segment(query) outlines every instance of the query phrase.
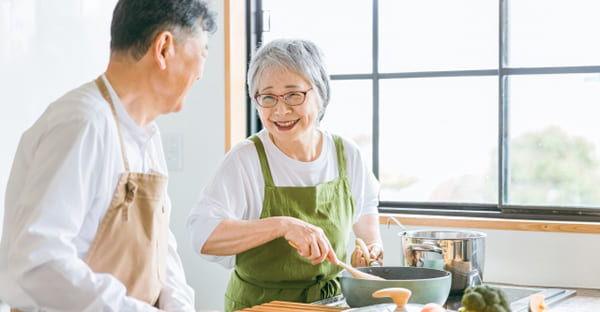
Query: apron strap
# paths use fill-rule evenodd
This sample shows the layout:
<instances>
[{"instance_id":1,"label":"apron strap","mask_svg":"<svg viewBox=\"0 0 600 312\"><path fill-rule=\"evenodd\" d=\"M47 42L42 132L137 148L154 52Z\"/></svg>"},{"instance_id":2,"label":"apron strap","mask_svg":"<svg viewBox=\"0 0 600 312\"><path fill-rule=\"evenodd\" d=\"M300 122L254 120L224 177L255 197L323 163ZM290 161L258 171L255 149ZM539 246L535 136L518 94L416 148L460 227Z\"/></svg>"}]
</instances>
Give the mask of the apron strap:
<instances>
[{"instance_id":1,"label":"apron strap","mask_svg":"<svg viewBox=\"0 0 600 312\"><path fill-rule=\"evenodd\" d=\"M258 136L254 135L249 138L255 145L260 160L261 168L264 178L266 186L274 186L273 180L272 178L270 169L266 155L262 142ZM347 177L347 168L345 155L343 143L342 138L336 135L332 135L335 144L336 150L336 154L338 162L338 169L340 177Z\"/></svg>"},{"instance_id":2,"label":"apron strap","mask_svg":"<svg viewBox=\"0 0 600 312\"><path fill-rule=\"evenodd\" d=\"M115 107L113 103L112 99L109 94L108 89L102 77L103 76L99 76L95 82L99 89L103 97L110 105L117 127L121 148L122 155L124 163L125 171L128 172L130 171L128 162L125 150L124 142L121 134L120 123L119 123Z\"/></svg>"},{"instance_id":3,"label":"apron strap","mask_svg":"<svg viewBox=\"0 0 600 312\"><path fill-rule=\"evenodd\" d=\"M341 137L340 137L336 135L332 135L335 144L338 163L339 176L342 177L347 177L347 168L345 155L343 143Z\"/></svg>"},{"instance_id":4,"label":"apron strap","mask_svg":"<svg viewBox=\"0 0 600 312\"><path fill-rule=\"evenodd\" d=\"M159 171L159 167L155 161L153 156L149 149L150 149L150 147L149 145L146 149L146 153L148 156L150 160L151 164L151 171L152 173L163 174ZM149 144L153 144L152 142Z\"/></svg>"},{"instance_id":5,"label":"apron strap","mask_svg":"<svg viewBox=\"0 0 600 312\"><path fill-rule=\"evenodd\" d=\"M274 184L269 165L267 159L263 144L259 137L254 135L249 138L255 145L257 151L261 166L261 168L265 182L265 186L274 186Z\"/></svg>"}]
</instances>

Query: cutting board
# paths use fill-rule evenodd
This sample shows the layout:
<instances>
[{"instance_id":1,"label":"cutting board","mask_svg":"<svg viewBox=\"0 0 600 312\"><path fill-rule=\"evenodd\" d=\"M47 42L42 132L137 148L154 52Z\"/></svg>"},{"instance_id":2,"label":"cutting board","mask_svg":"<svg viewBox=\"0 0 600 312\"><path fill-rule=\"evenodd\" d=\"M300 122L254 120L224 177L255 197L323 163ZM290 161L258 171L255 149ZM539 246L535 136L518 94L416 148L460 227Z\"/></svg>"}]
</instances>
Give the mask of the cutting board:
<instances>
[{"instance_id":1,"label":"cutting board","mask_svg":"<svg viewBox=\"0 0 600 312\"><path fill-rule=\"evenodd\" d=\"M281 301L271 301L273 302L266 303L249 308L244 309L239 311L252 312L294 312L299 311L330 312L335 312L342 311L350 308L344 307L337 307L311 304L291 302Z\"/></svg>"}]
</instances>

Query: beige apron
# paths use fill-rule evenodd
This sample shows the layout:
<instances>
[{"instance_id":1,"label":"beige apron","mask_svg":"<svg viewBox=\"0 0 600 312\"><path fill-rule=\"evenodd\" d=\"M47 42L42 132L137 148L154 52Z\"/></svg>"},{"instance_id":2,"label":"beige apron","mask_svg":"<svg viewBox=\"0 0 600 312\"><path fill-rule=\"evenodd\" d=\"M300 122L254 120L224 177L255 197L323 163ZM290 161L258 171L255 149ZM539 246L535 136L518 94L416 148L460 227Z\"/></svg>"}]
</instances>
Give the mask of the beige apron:
<instances>
[{"instance_id":1,"label":"beige apron","mask_svg":"<svg viewBox=\"0 0 600 312\"><path fill-rule=\"evenodd\" d=\"M106 101L110 104L117 126L125 170L120 176L113 198L84 259L93 271L97 273L108 273L114 276L124 284L127 290L127 295L146 302L152 305L156 305L165 278L168 241L168 218L165 210L166 198L167 177L157 173L136 173L130 172L119 124L114 105L102 77L98 77L96 83Z\"/></svg>"}]
</instances>

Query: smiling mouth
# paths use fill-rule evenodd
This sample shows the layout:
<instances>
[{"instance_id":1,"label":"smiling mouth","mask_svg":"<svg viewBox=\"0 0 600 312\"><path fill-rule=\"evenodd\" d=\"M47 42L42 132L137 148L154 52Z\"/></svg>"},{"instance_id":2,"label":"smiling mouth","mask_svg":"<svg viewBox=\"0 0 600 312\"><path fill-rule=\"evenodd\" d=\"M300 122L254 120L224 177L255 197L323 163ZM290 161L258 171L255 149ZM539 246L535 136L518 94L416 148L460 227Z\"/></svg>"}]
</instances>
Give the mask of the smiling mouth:
<instances>
[{"instance_id":1,"label":"smiling mouth","mask_svg":"<svg viewBox=\"0 0 600 312\"><path fill-rule=\"evenodd\" d=\"M288 130L292 128L299 120L299 119L295 120L289 121L282 122L284 121L276 122L278 121L273 121L274 124L278 129L283 130Z\"/></svg>"}]
</instances>

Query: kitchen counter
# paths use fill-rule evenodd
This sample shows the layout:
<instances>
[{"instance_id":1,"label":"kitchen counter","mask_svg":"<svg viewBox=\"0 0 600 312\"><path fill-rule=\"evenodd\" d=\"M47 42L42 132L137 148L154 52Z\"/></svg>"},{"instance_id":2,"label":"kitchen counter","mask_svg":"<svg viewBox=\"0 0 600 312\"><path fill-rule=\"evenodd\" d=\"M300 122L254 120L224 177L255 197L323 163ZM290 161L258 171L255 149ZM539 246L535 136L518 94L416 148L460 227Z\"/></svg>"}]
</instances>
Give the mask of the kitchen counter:
<instances>
[{"instance_id":1,"label":"kitchen counter","mask_svg":"<svg viewBox=\"0 0 600 312\"><path fill-rule=\"evenodd\" d=\"M580 288L576 289L572 288L547 288L531 287L516 285L497 284L492 286L503 288L506 287L505 290L510 297L520 292L519 289L526 290L533 290L537 289L542 291L547 294L552 294L552 290L562 290L557 295L545 300L551 312L600 312L600 289L584 289ZM528 312L529 294L527 296L517 301L511 303L514 312ZM447 311L455 311L450 309Z\"/></svg>"},{"instance_id":2,"label":"kitchen counter","mask_svg":"<svg viewBox=\"0 0 600 312\"><path fill-rule=\"evenodd\" d=\"M572 289L576 291L575 295L564 300L558 302L554 305L550 306L550 312L596 312L600 311L600 289Z\"/></svg>"},{"instance_id":3,"label":"kitchen counter","mask_svg":"<svg viewBox=\"0 0 600 312\"><path fill-rule=\"evenodd\" d=\"M535 293L539 293L544 295L551 312L600 312L600 289L587 289L549 288L531 287L519 285L495 284L488 284L491 286L502 288L506 293L509 298L513 312L528 312L529 296ZM342 307L348 307L345 302L342 295L316 302L323 305ZM460 295L448 297L447 308L449 312L453 312L460 307Z\"/></svg>"},{"instance_id":4,"label":"kitchen counter","mask_svg":"<svg viewBox=\"0 0 600 312\"><path fill-rule=\"evenodd\" d=\"M569 290L574 290L575 294L567 298L554 303L549 306L551 312L600 312L600 289L566 289ZM346 307L304 304L287 302L274 301L274 302L269 303L242 310L250 312L253 311L258 312L291 311L339 312L349 308Z\"/></svg>"},{"instance_id":5,"label":"kitchen counter","mask_svg":"<svg viewBox=\"0 0 600 312\"><path fill-rule=\"evenodd\" d=\"M553 296L549 298L547 296L545 301L549 307L551 312L600 312L600 289L566 288L549 288L531 287L518 285L496 284L491 284L491 286L499 287L504 289L509 297L520 297L519 293L523 291L533 293L539 290L543 294ZM528 312L529 294L517 301L511 300L511 306L514 312Z\"/></svg>"}]
</instances>

